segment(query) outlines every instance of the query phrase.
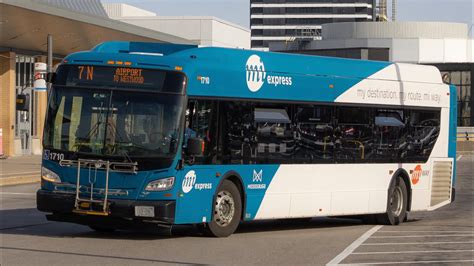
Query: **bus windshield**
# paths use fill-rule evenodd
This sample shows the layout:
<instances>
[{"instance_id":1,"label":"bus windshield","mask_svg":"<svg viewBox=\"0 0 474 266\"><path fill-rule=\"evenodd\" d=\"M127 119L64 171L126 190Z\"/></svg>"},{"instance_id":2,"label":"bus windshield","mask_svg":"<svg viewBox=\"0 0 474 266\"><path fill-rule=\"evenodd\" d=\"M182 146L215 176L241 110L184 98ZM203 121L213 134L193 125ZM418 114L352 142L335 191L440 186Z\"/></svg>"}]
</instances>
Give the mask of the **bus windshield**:
<instances>
[{"instance_id":1,"label":"bus windshield","mask_svg":"<svg viewBox=\"0 0 474 266\"><path fill-rule=\"evenodd\" d=\"M180 94L141 91L105 89L100 86L86 87L64 86L56 84L51 90L45 127L44 145L46 149L54 149L69 152L98 156L124 156L128 158L172 158L176 152L180 133L180 124L183 108L183 102L184 96Z\"/></svg>"}]
</instances>

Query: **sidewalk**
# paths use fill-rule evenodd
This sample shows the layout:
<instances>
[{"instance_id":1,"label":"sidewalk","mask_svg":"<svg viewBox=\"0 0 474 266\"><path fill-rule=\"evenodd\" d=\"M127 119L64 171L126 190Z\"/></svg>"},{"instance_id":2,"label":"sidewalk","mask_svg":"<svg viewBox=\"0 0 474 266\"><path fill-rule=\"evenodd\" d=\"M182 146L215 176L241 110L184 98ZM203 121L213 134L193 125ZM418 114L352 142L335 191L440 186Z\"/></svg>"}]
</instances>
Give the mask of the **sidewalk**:
<instances>
[{"instance_id":1,"label":"sidewalk","mask_svg":"<svg viewBox=\"0 0 474 266\"><path fill-rule=\"evenodd\" d=\"M24 156L12 157L5 159L0 160L0 186L12 185L30 183L40 182L41 162L41 155L32 155L30 156Z\"/></svg>"}]
</instances>

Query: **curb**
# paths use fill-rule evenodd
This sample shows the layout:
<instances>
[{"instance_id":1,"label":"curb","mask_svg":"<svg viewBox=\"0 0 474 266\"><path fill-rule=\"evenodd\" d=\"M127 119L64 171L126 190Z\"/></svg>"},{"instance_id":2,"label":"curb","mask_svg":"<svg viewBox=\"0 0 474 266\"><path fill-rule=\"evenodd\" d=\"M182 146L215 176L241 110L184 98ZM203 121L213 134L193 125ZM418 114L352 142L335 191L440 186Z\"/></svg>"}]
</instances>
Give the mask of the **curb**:
<instances>
[{"instance_id":1,"label":"curb","mask_svg":"<svg viewBox=\"0 0 474 266\"><path fill-rule=\"evenodd\" d=\"M20 177L10 177L0 178L0 187L7 186L18 185L22 184L39 183L40 181L40 173L39 173L35 175L22 176Z\"/></svg>"}]
</instances>

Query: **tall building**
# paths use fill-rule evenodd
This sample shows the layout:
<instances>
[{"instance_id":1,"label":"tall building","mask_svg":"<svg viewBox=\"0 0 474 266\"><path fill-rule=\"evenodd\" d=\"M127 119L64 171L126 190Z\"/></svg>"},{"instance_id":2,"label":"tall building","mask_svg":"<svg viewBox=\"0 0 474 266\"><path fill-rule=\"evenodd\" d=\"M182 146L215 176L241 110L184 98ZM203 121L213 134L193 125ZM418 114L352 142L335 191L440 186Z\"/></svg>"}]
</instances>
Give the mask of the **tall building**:
<instances>
[{"instance_id":1,"label":"tall building","mask_svg":"<svg viewBox=\"0 0 474 266\"><path fill-rule=\"evenodd\" d=\"M255 49L267 50L269 42L279 41L289 43L295 43L320 39L321 33L321 25L326 23L339 22L347 22L370 21L375 20L375 14L376 0L250 0L251 47Z\"/></svg>"}]
</instances>

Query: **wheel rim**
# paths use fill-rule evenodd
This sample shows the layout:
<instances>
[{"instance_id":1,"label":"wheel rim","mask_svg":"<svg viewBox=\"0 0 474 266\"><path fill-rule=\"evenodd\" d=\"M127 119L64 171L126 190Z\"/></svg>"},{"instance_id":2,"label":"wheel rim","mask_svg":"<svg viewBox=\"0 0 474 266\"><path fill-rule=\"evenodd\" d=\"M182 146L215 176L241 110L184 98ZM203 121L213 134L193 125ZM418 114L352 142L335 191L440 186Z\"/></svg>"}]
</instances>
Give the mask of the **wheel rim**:
<instances>
[{"instance_id":1,"label":"wheel rim","mask_svg":"<svg viewBox=\"0 0 474 266\"><path fill-rule=\"evenodd\" d=\"M224 227L230 224L233 219L235 211L235 203L233 197L231 193L227 191L220 191L217 195L216 201L215 204L214 219L218 226Z\"/></svg>"},{"instance_id":2,"label":"wheel rim","mask_svg":"<svg viewBox=\"0 0 474 266\"><path fill-rule=\"evenodd\" d=\"M398 186L397 186L394 191L392 195L390 204L392 213L396 216L398 216L401 214L403 207L403 196L402 189Z\"/></svg>"}]
</instances>

